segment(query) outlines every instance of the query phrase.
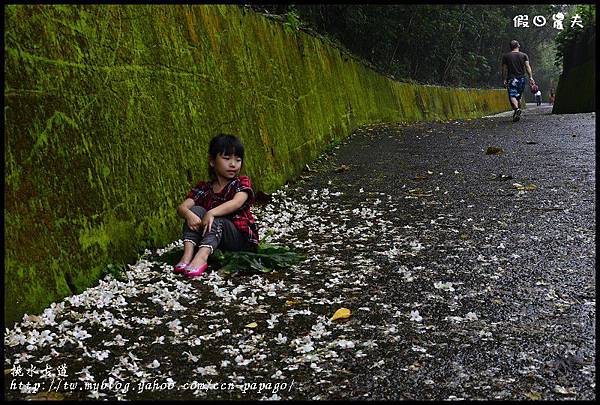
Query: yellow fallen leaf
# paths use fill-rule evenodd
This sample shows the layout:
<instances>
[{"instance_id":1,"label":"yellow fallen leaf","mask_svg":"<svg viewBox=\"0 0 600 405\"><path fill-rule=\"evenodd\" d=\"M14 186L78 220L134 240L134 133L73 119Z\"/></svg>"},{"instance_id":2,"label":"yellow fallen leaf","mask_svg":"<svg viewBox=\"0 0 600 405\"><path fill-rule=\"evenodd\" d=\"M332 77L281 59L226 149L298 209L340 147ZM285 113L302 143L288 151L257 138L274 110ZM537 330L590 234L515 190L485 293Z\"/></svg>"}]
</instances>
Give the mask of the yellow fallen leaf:
<instances>
[{"instance_id":1,"label":"yellow fallen leaf","mask_svg":"<svg viewBox=\"0 0 600 405\"><path fill-rule=\"evenodd\" d=\"M293 305L301 303L301 301L293 300L287 300L286 303L288 305Z\"/></svg>"},{"instance_id":2,"label":"yellow fallen leaf","mask_svg":"<svg viewBox=\"0 0 600 405\"><path fill-rule=\"evenodd\" d=\"M34 323L38 323L40 322L42 318L36 315L29 315L29 321Z\"/></svg>"},{"instance_id":3,"label":"yellow fallen leaf","mask_svg":"<svg viewBox=\"0 0 600 405\"><path fill-rule=\"evenodd\" d=\"M504 150L501 148L492 146L487 148L485 153L488 155L493 154L500 154L504 153Z\"/></svg>"},{"instance_id":4,"label":"yellow fallen leaf","mask_svg":"<svg viewBox=\"0 0 600 405\"><path fill-rule=\"evenodd\" d=\"M348 171L350 170L350 167L346 165L342 164L342 165L334 169L335 172L339 172Z\"/></svg>"},{"instance_id":5,"label":"yellow fallen leaf","mask_svg":"<svg viewBox=\"0 0 600 405\"><path fill-rule=\"evenodd\" d=\"M331 319L332 321L338 319L342 318L340 319L349 318L351 315L351 310L346 308L339 308L334 314Z\"/></svg>"},{"instance_id":6,"label":"yellow fallen leaf","mask_svg":"<svg viewBox=\"0 0 600 405\"><path fill-rule=\"evenodd\" d=\"M245 327L250 328L255 328L259 325L255 322L251 322L253 323L250 323L246 325L245 326Z\"/></svg>"},{"instance_id":7,"label":"yellow fallen leaf","mask_svg":"<svg viewBox=\"0 0 600 405\"><path fill-rule=\"evenodd\" d=\"M524 185L523 185L519 183L513 183L513 188L517 189L518 190L533 190L537 188L534 184Z\"/></svg>"},{"instance_id":8,"label":"yellow fallen leaf","mask_svg":"<svg viewBox=\"0 0 600 405\"><path fill-rule=\"evenodd\" d=\"M529 398L531 400L537 401L541 399L541 395L539 392L535 391L531 391L531 392L525 394L525 396Z\"/></svg>"}]
</instances>

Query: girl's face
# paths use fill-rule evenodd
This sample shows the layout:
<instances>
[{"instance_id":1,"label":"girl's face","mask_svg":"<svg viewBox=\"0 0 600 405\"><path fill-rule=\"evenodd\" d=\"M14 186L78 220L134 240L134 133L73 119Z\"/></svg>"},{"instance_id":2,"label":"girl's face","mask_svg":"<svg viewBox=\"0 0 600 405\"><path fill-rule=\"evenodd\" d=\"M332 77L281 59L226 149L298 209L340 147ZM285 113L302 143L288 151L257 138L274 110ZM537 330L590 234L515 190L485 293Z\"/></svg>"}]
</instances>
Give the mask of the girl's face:
<instances>
[{"instance_id":1,"label":"girl's face","mask_svg":"<svg viewBox=\"0 0 600 405\"><path fill-rule=\"evenodd\" d=\"M214 169L217 176L224 179L228 180L232 179L238 175L242 165L242 159L237 156L233 155L222 154L218 154L215 160L210 162Z\"/></svg>"}]
</instances>

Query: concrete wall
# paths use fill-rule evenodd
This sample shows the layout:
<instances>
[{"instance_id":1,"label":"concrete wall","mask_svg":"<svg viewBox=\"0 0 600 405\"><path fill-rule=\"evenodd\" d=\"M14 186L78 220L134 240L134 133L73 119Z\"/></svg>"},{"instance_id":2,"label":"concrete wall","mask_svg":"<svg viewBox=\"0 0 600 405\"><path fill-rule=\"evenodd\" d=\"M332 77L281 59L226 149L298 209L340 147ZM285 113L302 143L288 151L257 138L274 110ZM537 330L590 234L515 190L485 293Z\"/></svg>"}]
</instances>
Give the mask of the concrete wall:
<instances>
[{"instance_id":1,"label":"concrete wall","mask_svg":"<svg viewBox=\"0 0 600 405\"><path fill-rule=\"evenodd\" d=\"M162 247L180 236L180 223L174 211L193 182L206 177L206 156L208 140L219 131L237 134L247 146L245 169L259 191L271 192L297 174L332 141L340 140L361 124L394 121L438 120L474 117L507 110L505 90L458 89L398 83L378 74L324 41L234 5L13 5L5 8L5 296L5 316L8 323L95 284L108 263L125 263L147 248Z\"/></svg>"}]
</instances>

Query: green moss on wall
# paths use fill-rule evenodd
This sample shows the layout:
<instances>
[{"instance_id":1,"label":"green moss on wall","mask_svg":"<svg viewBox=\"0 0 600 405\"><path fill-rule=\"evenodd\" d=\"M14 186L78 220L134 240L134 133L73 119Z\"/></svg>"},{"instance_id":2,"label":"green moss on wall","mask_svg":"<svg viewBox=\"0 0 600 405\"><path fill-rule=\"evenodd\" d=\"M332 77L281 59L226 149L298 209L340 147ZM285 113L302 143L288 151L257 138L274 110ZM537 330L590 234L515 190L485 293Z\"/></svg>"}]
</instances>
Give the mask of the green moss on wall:
<instances>
[{"instance_id":1,"label":"green moss on wall","mask_svg":"<svg viewBox=\"0 0 600 405\"><path fill-rule=\"evenodd\" d=\"M94 284L107 264L128 262L142 249L163 246L179 236L181 225L174 211L193 182L205 177L207 143L217 132L231 132L241 137L248 150L244 168L258 190L271 192L298 173L332 141L341 139L363 123L468 118L508 109L504 90L455 89L395 82L376 73L319 39L301 32L287 32L281 24L232 5L13 5L5 8L5 229L6 233L5 316L10 323L26 312L38 312L50 303Z\"/></svg>"}]
</instances>

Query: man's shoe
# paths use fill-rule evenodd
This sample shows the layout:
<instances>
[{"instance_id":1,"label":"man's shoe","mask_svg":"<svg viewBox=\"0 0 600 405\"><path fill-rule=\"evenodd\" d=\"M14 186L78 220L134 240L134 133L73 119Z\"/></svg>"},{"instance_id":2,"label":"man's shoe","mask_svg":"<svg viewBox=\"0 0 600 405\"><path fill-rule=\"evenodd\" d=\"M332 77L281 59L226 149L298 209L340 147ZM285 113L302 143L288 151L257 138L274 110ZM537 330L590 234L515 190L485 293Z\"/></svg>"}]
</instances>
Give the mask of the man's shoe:
<instances>
[{"instance_id":1,"label":"man's shoe","mask_svg":"<svg viewBox=\"0 0 600 405\"><path fill-rule=\"evenodd\" d=\"M521 110L519 107L514 113L513 116L513 122L516 122L520 120Z\"/></svg>"},{"instance_id":2,"label":"man's shoe","mask_svg":"<svg viewBox=\"0 0 600 405\"><path fill-rule=\"evenodd\" d=\"M196 268L194 268L190 266L186 267L186 270L184 274L186 277L191 278L201 276L208 267L208 263L206 263Z\"/></svg>"}]
</instances>

